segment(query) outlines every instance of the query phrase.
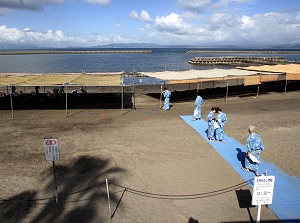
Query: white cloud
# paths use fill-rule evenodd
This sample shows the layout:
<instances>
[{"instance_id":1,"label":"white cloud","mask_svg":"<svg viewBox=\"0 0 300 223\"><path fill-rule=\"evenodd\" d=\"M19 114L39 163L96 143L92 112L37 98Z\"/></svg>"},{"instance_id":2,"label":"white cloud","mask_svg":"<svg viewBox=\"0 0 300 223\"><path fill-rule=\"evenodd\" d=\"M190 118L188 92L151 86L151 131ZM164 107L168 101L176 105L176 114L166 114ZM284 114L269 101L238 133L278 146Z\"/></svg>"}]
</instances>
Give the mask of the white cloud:
<instances>
[{"instance_id":1,"label":"white cloud","mask_svg":"<svg viewBox=\"0 0 300 223\"><path fill-rule=\"evenodd\" d=\"M129 17L139 20L145 21L148 22L152 22L153 20L150 16L147 11L143 10L141 11L140 15L135 11L133 10L129 15Z\"/></svg>"},{"instance_id":2,"label":"white cloud","mask_svg":"<svg viewBox=\"0 0 300 223\"><path fill-rule=\"evenodd\" d=\"M222 13L213 14L209 17L202 17L194 20L187 24L180 15L173 13L164 17L156 17L154 29L149 30L152 41L158 39L175 42L181 44L199 44L199 45L208 43L215 44L268 44L275 44L296 43L300 43L300 14L293 16L289 14L281 13L274 13L258 14L253 16L237 15Z\"/></svg>"},{"instance_id":3,"label":"white cloud","mask_svg":"<svg viewBox=\"0 0 300 223\"><path fill-rule=\"evenodd\" d=\"M155 26L158 31L163 32L168 32L181 35L183 34L187 34L192 31L192 26L184 22L182 18L177 14L176 13L172 13L169 15L164 17L164 16L159 17L158 15L155 19Z\"/></svg>"},{"instance_id":4,"label":"white cloud","mask_svg":"<svg viewBox=\"0 0 300 223\"><path fill-rule=\"evenodd\" d=\"M57 44L62 44L60 45L67 44L71 45L74 44L79 44L83 42L86 42L86 38L80 37L66 37L63 32L64 31L59 30L55 31L49 30L46 32L41 32L28 29L30 28L26 28L23 30L19 30L15 28L9 28L5 26L0 26L0 43L7 43L18 44L22 43L30 45L45 46L49 45L50 46L54 46Z\"/></svg>"},{"instance_id":5,"label":"white cloud","mask_svg":"<svg viewBox=\"0 0 300 223\"><path fill-rule=\"evenodd\" d=\"M12 27L0 26L0 43L11 43L20 44L25 43L29 45L44 46L59 46L63 47L68 46L83 46L100 45L108 43L116 43L120 42L124 43L135 42L150 42L164 44L191 44L204 45L208 43L213 44L263 44L268 43L273 44L300 43L300 14L294 15L283 13L274 13L257 14L252 16L227 14L225 13L217 13L207 17L190 17L188 21L182 16L176 13L172 13L166 16L157 16L152 23L147 23L143 29L138 29L132 34L127 34L123 31L118 29L119 25L114 23L116 29L119 31L104 36L99 34L88 35L82 36L66 35L63 30L53 30L39 31L26 28L22 30Z\"/></svg>"}]
</instances>

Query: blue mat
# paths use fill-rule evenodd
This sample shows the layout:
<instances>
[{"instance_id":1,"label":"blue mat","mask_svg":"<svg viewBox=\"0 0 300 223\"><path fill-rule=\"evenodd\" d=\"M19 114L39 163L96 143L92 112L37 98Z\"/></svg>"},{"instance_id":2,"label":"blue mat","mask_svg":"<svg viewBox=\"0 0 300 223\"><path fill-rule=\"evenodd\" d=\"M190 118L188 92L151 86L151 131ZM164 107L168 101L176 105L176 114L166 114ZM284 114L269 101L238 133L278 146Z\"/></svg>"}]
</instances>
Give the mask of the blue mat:
<instances>
[{"instance_id":1,"label":"blue mat","mask_svg":"<svg viewBox=\"0 0 300 223\"><path fill-rule=\"evenodd\" d=\"M259 165L260 173L267 171L269 175L275 176L275 181L273 198L273 202L269 206L278 217L281 221L292 222L300 223L300 179L294 176L290 176L281 170L272 163L266 162L262 159L259 161L263 162ZM199 133L232 167L245 181L247 181L255 176L254 173L244 171L241 169L244 165L244 159L246 154L246 150L245 146L233 138L226 135L224 139L226 143L218 142L212 142L207 139L207 123L203 120L192 121L193 116L181 116L182 119ZM252 180L249 186L253 187ZM268 147L264 152L268 153ZM226 125L225 130L226 132Z\"/></svg>"}]
</instances>

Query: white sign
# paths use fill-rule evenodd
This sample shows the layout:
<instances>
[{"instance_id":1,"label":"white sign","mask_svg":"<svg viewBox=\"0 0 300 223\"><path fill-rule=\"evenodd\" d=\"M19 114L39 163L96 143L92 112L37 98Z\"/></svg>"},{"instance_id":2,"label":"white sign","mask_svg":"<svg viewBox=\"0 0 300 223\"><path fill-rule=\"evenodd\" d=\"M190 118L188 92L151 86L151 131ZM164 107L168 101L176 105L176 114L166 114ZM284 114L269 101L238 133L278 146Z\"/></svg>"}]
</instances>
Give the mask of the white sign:
<instances>
[{"instance_id":1,"label":"white sign","mask_svg":"<svg viewBox=\"0 0 300 223\"><path fill-rule=\"evenodd\" d=\"M271 204L272 204L273 193L274 189L275 177L273 176L260 176L258 177L254 177L254 182L252 198L252 205Z\"/></svg>"},{"instance_id":2,"label":"white sign","mask_svg":"<svg viewBox=\"0 0 300 223\"><path fill-rule=\"evenodd\" d=\"M59 150L58 139L50 138L48 139L44 139L44 143L45 153L46 160L51 161L55 161L59 160Z\"/></svg>"}]
</instances>

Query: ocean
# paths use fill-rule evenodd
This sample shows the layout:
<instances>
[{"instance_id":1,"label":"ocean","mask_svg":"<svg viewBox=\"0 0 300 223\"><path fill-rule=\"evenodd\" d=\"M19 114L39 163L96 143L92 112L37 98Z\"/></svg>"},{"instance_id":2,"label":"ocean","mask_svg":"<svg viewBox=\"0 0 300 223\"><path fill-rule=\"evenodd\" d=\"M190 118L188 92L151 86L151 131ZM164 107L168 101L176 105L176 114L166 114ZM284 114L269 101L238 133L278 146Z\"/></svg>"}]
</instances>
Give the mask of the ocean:
<instances>
[{"instance_id":1,"label":"ocean","mask_svg":"<svg viewBox=\"0 0 300 223\"><path fill-rule=\"evenodd\" d=\"M275 50L283 53L277 54L242 54L238 52L233 54L217 53L205 53L201 54L195 53L187 53L187 51L194 50L202 50L204 49L182 48L148 48L146 49L118 49L121 50L151 50L152 53L138 54L129 54L125 53L121 54L43 54L9 55L0 55L0 73L79 73L83 72L87 73L102 72L145 72L174 71L180 71L192 69L208 69L219 66L200 66L188 64L190 60L195 57L209 57L232 56L243 56L276 57L285 57L287 60L300 63L300 49L298 54L290 54L285 51L287 50ZM55 49L60 51L73 50L81 50L85 51L90 50L118 50L116 49L96 49ZM273 49L264 49L261 51L276 51ZM208 49L211 50L233 50L231 49Z\"/></svg>"}]
</instances>

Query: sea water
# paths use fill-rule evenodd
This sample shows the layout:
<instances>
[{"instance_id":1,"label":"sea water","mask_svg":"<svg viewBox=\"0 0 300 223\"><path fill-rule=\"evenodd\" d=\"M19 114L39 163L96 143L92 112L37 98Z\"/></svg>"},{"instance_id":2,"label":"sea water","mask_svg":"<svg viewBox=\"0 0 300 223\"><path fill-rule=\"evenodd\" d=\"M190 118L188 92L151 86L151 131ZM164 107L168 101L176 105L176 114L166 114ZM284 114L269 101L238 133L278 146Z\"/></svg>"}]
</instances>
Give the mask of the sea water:
<instances>
[{"instance_id":1,"label":"sea water","mask_svg":"<svg viewBox=\"0 0 300 223\"><path fill-rule=\"evenodd\" d=\"M187 51L200 49L184 48L148 48L146 49L120 49L123 50L151 50L153 53L134 53L130 54L126 53L98 54L37 54L15 55L0 55L0 73L79 73L83 72L87 73L102 72L148 72L171 71L180 71L192 69L210 69L215 67L222 68L222 66L202 66L189 64L190 60L195 57L209 57L232 56L247 56L270 57L285 57L287 60L300 63L300 49L298 54L289 54L282 50L282 54L242 54L237 52L236 54L214 53L206 53L202 54L192 53L187 53ZM71 49L74 50L81 50L85 51L90 50L117 50L115 49ZM212 49L215 50L225 50L223 49ZM66 51L66 49L61 49L62 51ZM268 51L268 49L264 49L264 51ZM60 49L56 49L58 52Z\"/></svg>"}]
</instances>

